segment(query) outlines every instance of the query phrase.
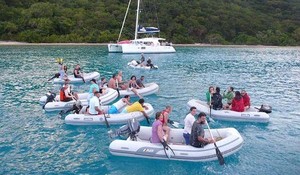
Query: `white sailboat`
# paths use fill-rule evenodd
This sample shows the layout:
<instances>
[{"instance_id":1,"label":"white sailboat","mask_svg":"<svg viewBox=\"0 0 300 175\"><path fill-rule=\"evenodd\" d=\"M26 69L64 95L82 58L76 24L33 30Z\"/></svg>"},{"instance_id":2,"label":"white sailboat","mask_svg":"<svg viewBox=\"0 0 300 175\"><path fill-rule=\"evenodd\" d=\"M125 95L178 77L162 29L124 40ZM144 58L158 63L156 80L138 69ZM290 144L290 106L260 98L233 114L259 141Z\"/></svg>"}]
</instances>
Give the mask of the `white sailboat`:
<instances>
[{"instance_id":1,"label":"white sailboat","mask_svg":"<svg viewBox=\"0 0 300 175\"><path fill-rule=\"evenodd\" d=\"M138 38L138 34L145 33L149 34L150 33L159 33L159 29L154 27L140 27L138 23L139 21L139 12L140 0L138 0L137 5L136 19L135 32L135 37L133 40L119 41L124 25L127 16L128 10L130 6L131 0L130 0L128 4L127 10L125 15L121 29L117 43L112 44L108 44L108 51L111 53L123 53L127 54L132 53L172 53L176 52L176 51L172 45L172 43L168 43L164 38L151 37L143 38Z\"/></svg>"}]
</instances>

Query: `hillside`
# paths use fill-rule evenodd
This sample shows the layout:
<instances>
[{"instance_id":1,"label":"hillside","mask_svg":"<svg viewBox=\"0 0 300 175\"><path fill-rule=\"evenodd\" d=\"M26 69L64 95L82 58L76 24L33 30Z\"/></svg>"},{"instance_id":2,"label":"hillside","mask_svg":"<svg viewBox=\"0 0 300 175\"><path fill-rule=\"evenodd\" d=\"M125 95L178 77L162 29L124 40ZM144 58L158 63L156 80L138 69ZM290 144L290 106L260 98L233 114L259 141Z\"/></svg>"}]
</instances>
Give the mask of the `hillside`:
<instances>
[{"instance_id":1,"label":"hillside","mask_svg":"<svg viewBox=\"0 0 300 175\"><path fill-rule=\"evenodd\" d=\"M158 26L161 31L160 36L168 39L168 41L178 44L203 43L215 44L282 45L300 45L300 0L294 0L192 0L144 0L141 4L141 18L140 22L144 25ZM72 42L105 43L117 40L127 6L129 0L0 0L0 40L9 40L34 43L45 42L53 43L57 42L62 43ZM132 1L131 7L125 25L124 32L121 39L132 39L134 34L136 1Z\"/></svg>"}]
</instances>

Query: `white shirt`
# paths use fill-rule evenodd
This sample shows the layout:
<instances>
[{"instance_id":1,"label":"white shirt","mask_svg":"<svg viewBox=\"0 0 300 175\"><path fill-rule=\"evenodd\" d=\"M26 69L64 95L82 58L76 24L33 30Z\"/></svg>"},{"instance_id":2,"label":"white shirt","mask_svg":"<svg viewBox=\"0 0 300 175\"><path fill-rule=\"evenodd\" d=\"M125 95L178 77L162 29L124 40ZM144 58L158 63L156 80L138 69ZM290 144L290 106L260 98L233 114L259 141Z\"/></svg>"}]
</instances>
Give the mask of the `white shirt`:
<instances>
[{"instance_id":1,"label":"white shirt","mask_svg":"<svg viewBox=\"0 0 300 175\"><path fill-rule=\"evenodd\" d=\"M118 110L126 106L127 105L123 100L123 98L120 99L120 100L113 104L117 109Z\"/></svg>"},{"instance_id":2,"label":"white shirt","mask_svg":"<svg viewBox=\"0 0 300 175\"><path fill-rule=\"evenodd\" d=\"M191 134L191 130L194 122L195 121L195 117L190 113L185 117L184 121L185 125L184 126L184 133L186 133Z\"/></svg>"},{"instance_id":3,"label":"white shirt","mask_svg":"<svg viewBox=\"0 0 300 175\"><path fill-rule=\"evenodd\" d=\"M99 98L97 96L93 96L90 100L89 105L89 113L92 114L98 114L98 111L95 110L96 107L100 107L100 105Z\"/></svg>"}]
</instances>

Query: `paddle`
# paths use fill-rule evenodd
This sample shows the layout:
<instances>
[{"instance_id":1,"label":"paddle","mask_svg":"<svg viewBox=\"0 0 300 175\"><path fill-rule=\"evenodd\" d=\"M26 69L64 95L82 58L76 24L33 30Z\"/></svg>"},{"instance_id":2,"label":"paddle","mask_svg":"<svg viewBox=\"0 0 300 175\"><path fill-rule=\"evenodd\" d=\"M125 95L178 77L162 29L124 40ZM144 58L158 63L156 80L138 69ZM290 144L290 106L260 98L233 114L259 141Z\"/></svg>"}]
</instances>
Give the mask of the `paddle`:
<instances>
[{"instance_id":1,"label":"paddle","mask_svg":"<svg viewBox=\"0 0 300 175\"><path fill-rule=\"evenodd\" d=\"M211 132L208 122L206 122L210 135L214 142L214 145L216 150L216 154L219 161L220 166L221 165L224 165L225 162L223 156L221 152L216 144L216 143Z\"/></svg>"},{"instance_id":2,"label":"paddle","mask_svg":"<svg viewBox=\"0 0 300 175\"><path fill-rule=\"evenodd\" d=\"M107 120L107 115L106 117L105 113L103 113L106 125L107 128L110 128L110 126Z\"/></svg>"},{"instance_id":3,"label":"paddle","mask_svg":"<svg viewBox=\"0 0 300 175\"><path fill-rule=\"evenodd\" d=\"M179 122L168 119L168 123L172 125L173 127L178 128L183 128L181 127L180 127L180 123Z\"/></svg>"},{"instance_id":4,"label":"paddle","mask_svg":"<svg viewBox=\"0 0 300 175\"><path fill-rule=\"evenodd\" d=\"M215 122L211 117L211 102L212 98L211 97L211 93L210 96L210 104L209 105L210 109L209 113L208 122L212 122L210 121Z\"/></svg>"},{"instance_id":5,"label":"paddle","mask_svg":"<svg viewBox=\"0 0 300 175\"><path fill-rule=\"evenodd\" d=\"M172 153L174 157L175 155L175 154L173 150L167 143L164 139L161 143L163 146L166 157L170 160L171 156Z\"/></svg>"}]
</instances>

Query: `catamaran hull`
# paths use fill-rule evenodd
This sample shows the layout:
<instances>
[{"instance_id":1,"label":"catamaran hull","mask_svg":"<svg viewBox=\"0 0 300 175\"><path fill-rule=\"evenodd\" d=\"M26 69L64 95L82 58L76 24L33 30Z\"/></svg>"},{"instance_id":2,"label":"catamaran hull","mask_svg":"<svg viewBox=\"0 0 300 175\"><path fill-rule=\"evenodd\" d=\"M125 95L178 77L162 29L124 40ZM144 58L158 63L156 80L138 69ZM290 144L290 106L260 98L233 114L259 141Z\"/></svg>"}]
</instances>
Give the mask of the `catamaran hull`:
<instances>
[{"instance_id":1,"label":"catamaran hull","mask_svg":"<svg viewBox=\"0 0 300 175\"><path fill-rule=\"evenodd\" d=\"M108 51L111 53L119 53L130 54L151 53L174 53L177 51L171 46L145 46L129 44L109 44L108 47Z\"/></svg>"}]
</instances>

